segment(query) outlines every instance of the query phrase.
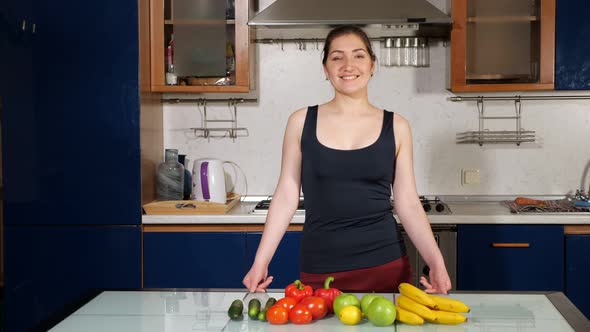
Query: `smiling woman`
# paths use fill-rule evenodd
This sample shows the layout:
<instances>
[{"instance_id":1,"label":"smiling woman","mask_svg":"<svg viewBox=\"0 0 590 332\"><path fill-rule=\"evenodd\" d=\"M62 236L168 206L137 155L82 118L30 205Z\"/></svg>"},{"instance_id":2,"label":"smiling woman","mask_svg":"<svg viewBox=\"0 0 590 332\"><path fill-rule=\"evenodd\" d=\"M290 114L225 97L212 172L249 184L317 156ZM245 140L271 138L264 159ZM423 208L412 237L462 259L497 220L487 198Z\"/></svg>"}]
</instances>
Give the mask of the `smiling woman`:
<instances>
[{"instance_id":1,"label":"smiling woman","mask_svg":"<svg viewBox=\"0 0 590 332\"><path fill-rule=\"evenodd\" d=\"M263 291L274 279L268 275L268 266L297 208L301 188L305 196L305 221L301 243L300 280L314 288L321 288L326 277L334 276L333 287L349 292L395 292L399 284L410 280L412 272L404 242L392 213L391 198L395 196L395 209L407 233L430 268L430 280L421 280L427 291L445 293L451 286L446 267L417 194L413 170L411 131L406 119L373 105L368 101L368 84L375 68L376 57L367 36L362 29L354 26L343 26L334 29L328 34L323 51L323 69L334 90L334 98L326 103L301 109L290 115L284 138L281 174L268 211L265 227L252 267L242 281L250 291Z\"/></svg>"},{"instance_id":2,"label":"smiling woman","mask_svg":"<svg viewBox=\"0 0 590 332\"><path fill-rule=\"evenodd\" d=\"M339 92L353 95L358 94L367 94L367 88L368 82L373 75L376 58L368 38L361 29L353 26L346 26L334 31L327 37L323 51L323 57L322 61L327 79L331 81L335 89Z\"/></svg>"}]
</instances>

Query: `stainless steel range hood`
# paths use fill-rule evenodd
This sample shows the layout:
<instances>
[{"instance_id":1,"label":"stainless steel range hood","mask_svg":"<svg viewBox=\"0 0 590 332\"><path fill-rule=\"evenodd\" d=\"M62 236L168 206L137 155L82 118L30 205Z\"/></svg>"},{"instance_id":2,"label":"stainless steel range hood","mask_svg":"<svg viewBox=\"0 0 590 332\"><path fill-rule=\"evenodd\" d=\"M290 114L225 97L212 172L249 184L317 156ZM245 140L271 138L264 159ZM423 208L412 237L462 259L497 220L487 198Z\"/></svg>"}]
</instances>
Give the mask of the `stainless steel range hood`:
<instances>
[{"instance_id":1,"label":"stainless steel range hood","mask_svg":"<svg viewBox=\"0 0 590 332\"><path fill-rule=\"evenodd\" d=\"M426 0L277 0L250 20L248 24L257 28L257 31L274 30L287 31L293 29L304 31L318 29L325 31L331 27L344 24L363 25L372 37L399 35L410 35L448 37L451 22L451 18Z\"/></svg>"}]
</instances>

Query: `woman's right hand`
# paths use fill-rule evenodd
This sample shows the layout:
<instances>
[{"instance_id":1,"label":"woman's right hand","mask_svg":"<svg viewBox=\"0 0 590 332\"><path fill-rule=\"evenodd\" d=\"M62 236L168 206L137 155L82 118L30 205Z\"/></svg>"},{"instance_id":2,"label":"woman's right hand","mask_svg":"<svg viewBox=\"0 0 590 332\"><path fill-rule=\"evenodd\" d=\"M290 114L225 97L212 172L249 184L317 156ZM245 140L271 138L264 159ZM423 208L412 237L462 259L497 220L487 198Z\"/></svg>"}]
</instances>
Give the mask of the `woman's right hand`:
<instances>
[{"instance_id":1,"label":"woman's right hand","mask_svg":"<svg viewBox=\"0 0 590 332\"><path fill-rule=\"evenodd\" d=\"M266 267L256 266L258 265L254 264L244 278L243 283L249 292L265 292L267 288L273 280L273 276L267 277L268 273L268 268Z\"/></svg>"}]
</instances>

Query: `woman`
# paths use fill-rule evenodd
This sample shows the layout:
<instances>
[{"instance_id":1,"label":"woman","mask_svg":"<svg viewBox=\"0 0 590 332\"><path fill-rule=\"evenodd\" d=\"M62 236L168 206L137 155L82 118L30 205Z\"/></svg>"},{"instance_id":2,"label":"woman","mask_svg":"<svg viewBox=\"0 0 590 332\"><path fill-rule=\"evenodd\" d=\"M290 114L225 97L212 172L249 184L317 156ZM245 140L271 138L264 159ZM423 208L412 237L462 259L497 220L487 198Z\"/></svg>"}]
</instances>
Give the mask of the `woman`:
<instances>
[{"instance_id":1,"label":"woman","mask_svg":"<svg viewBox=\"0 0 590 332\"><path fill-rule=\"evenodd\" d=\"M373 106L368 99L368 83L373 74L376 59L367 35L359 28L352 26L334 28L327 36L323 51L323 65L326 76L335 90L335 97L325 104L298 110L290 116L284 137L280 178L269 209L264 231L253 265L242 281L249 291L264 291L272 281L272 276L268 277L268 266L296 210L301 186L304 194L306 214L301 247L301 281L315 288L321 287L326 276L335 276L332 286L346 291L369 292L393 292L401 282L409 282L412 272L404 245L391 210L391 197L393 193L395 210L405 230L430 268L429 279L422 277L420 281L427 292L445 294L452 287L444 262L417 194L413 170L412 139L408 122L400 116Z\"/></svg>"}]
</instances>

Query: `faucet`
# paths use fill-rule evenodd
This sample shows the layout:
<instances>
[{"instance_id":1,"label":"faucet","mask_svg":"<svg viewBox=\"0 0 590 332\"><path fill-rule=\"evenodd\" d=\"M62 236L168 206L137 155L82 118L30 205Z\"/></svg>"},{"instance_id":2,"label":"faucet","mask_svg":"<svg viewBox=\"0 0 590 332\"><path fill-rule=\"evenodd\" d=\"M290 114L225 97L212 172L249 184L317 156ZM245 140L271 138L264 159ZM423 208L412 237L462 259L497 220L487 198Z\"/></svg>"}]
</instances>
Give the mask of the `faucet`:
<instances>
[{"instance_id":1,"label":"faucet","mask_svg":"<svg viewBox=\"0 0 590 332\"><path fill-rule=\"evenodd\" d=\"M579 190L576 190L575 198L582 200L585 200L590 201L590 184L586 193L585 188L585 182L589 175L590 171L590 160L589 160L584 169L581 180L581 185Z\"/></svg>"}]
</instances>

